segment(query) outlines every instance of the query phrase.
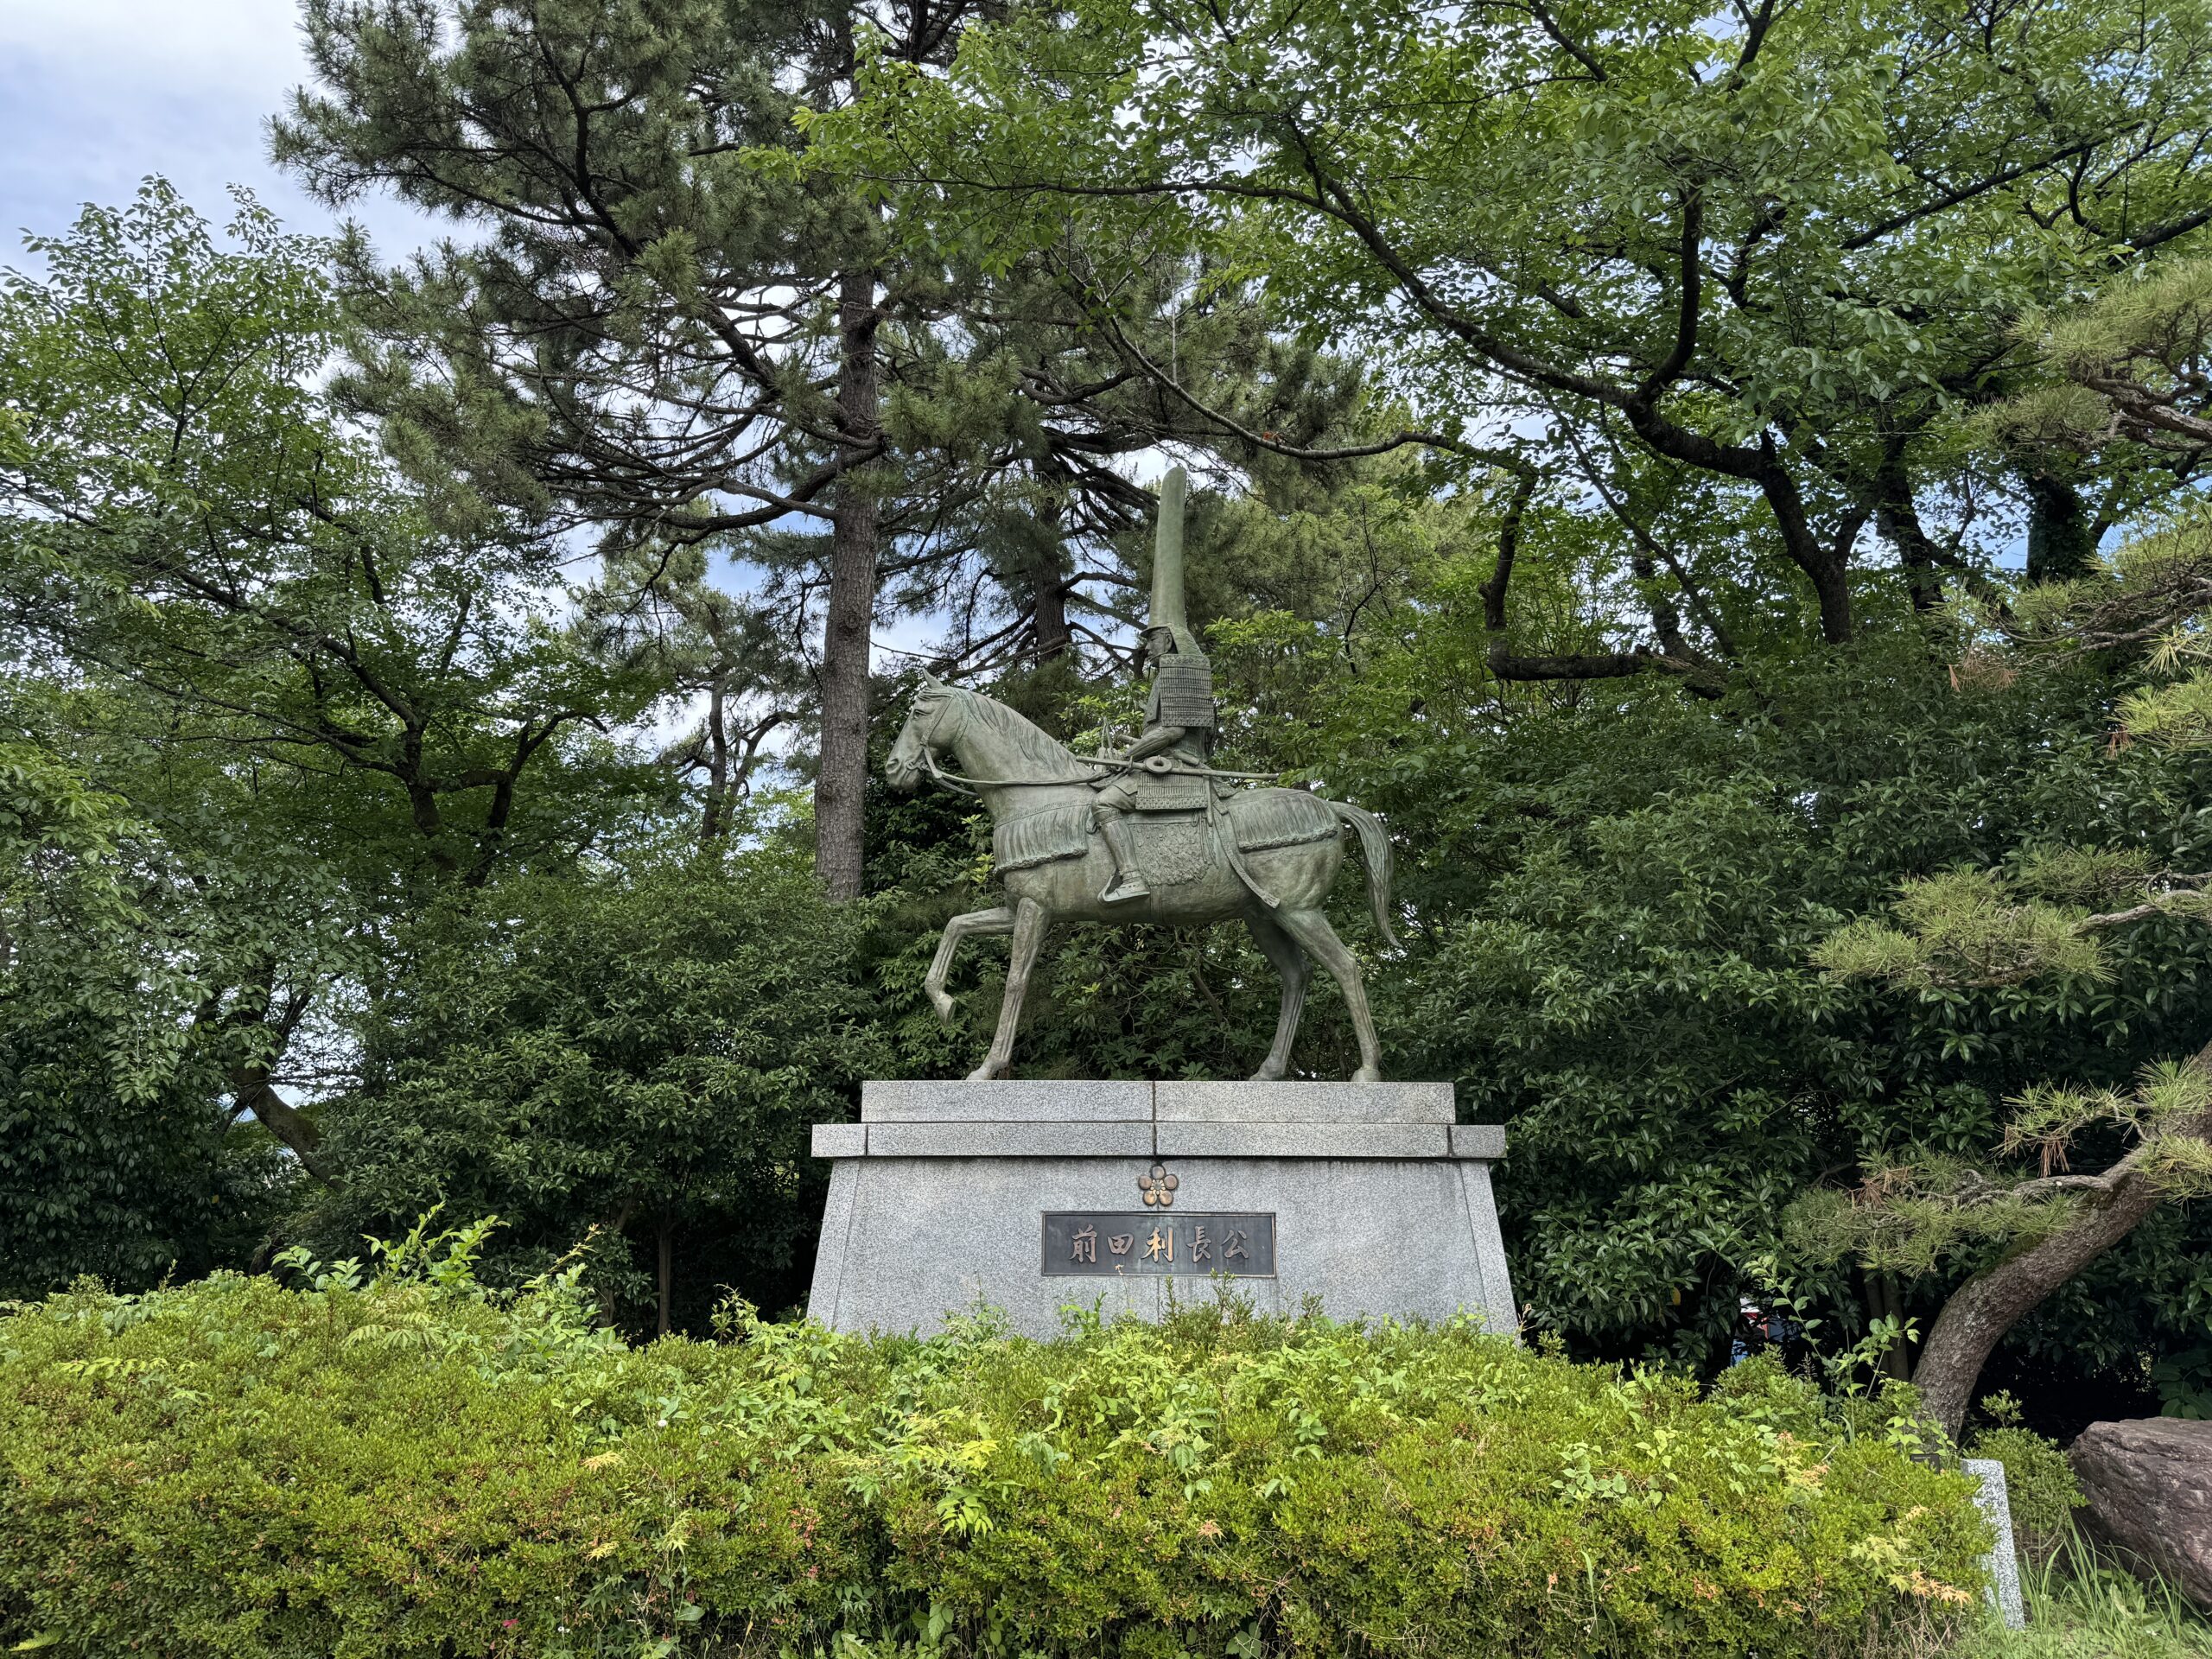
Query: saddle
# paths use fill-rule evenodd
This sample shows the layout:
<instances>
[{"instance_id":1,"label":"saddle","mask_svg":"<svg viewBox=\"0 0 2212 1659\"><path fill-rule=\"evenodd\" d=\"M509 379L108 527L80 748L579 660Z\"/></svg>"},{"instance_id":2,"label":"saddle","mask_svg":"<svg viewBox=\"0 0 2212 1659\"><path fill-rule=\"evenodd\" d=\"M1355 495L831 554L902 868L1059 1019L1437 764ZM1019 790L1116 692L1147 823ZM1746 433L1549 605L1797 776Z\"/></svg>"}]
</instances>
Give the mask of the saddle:
<instances>
[{"instance_id":1,"label":"saddle","mask_svg":"<svg viewBox=\"0 0 2212 1659\"><path fill-rule=\"evenodd\" d=\"M1108 781L1119 784L1127 793L1129 810L1138 813L1204 811L1209 805L1209 785L1218 787L1225 798L1228 789L1205 776L1181 771L1167 755L1154 755Z\"/></svg>"},{"instance_id":2,"label":"saddle","mask_svg":"<svg viewBox=\"0 0 2212 1659\"><path fill-rule=\"evenodd\" d=\"M1148 882L1172 886L1200 874L1217 854L1214 825L1206 811L1208 779L1173 778L1166 784L1197 785L1187 805L1138 808L1133 824L1138 863ZM1324 802L1300 791L1225 791L1219 816L1241 853L1337 837L1342 826ZM993 833L994 863L1001 872L1014 871L1088 854L1096 830L1094 811L1088 803L1041 810L998 823Z\"/></svg>"},{"instance_id":3,"label":"saddle","mask_svg":"<svg viewBox=\"0 0 2212 1659\"><path fill-rule=\"evenodd\" d=\"M1129 790L1129 810L1139 814L1203 811L1208 804L1208 780L1203 778L1170 777L1157 779L1145 779L1133 782Z\"/></svg>"}]
</instances>

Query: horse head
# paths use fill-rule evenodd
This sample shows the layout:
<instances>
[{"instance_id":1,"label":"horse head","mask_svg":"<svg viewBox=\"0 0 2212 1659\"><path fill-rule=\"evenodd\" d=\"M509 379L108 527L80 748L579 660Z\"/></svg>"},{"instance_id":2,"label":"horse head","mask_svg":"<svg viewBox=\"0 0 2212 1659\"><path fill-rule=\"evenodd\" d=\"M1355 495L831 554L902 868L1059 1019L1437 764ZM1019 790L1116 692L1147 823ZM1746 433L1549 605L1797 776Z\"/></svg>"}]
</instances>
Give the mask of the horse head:
<instances>
[{"instance_id":1,"label":"horse head","mask_svg":"<svg viewBox=\"0 0 2212 1659\"><path fill-rule=\"evenodd\" d=\"M910 710L886 761L886 777L895 790L910 792L918 785L925 771L945 741L939 732L945 715L954 705L956 689L922 670Z\"/></svg>"}]
</instances>

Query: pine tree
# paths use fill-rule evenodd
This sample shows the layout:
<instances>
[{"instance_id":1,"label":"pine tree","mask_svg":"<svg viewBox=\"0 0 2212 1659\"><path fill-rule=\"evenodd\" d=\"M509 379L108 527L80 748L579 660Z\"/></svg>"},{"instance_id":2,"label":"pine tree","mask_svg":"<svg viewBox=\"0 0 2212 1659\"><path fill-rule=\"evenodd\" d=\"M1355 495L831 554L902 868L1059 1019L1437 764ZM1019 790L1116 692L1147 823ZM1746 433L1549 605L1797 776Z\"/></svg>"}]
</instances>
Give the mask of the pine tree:
<instances>
[{"instance_id":1,"label":"pine tree","mask_svg":"<svg viewBox=\"0 0 2212 1659\"><path fill-rule=\"evenodd\" d=\"M825 614L817 671L817 870L836 896L859 892L871 626L883 529L882 329L893 309L879 209L852 189L785 164L803 148L803 114L847 96L855 62L857 11L712 0L555 0L520 10L483 0L306 0L305 27L320 88L299 92L275 130L277 157L334 206L381 188L457 223L464 235L392 270L356 243L349 268L361 330L348 396L386 421L394 447L461 462L487 495L533 507L557 525L592 526L607 550L712 543L771 525L824 528ZM912 65L942 60L966 10L918 0L880 17L887 52Z\"/></svg>"}]
</instances>

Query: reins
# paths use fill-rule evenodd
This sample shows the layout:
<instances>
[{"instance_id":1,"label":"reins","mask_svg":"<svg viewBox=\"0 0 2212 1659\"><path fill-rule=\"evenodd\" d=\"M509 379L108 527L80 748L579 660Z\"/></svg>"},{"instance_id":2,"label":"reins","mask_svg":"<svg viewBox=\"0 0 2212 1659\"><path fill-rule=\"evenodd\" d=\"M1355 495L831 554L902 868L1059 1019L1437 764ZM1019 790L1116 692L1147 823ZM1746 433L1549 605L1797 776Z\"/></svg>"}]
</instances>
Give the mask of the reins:
<instances>
[{"instance_id":1,"label":"reins","mask_svg":"<svg viewBox=\"0 0 2212 1659\"><path fill-rule=\"evenodd\" d=\"M1039 778L975 779L944 770L938 762L933 741L919 741L923 766L932 779L957 792L976 796L986 788L1042 787L1097 782L1096 779ZM1142 772L1158 778L1218 779L1237 782L1268 780L1281 777L1277 772L1231 772L1205 767L1154 768L1139 762L1109 758L1079 756L1069 751L1069 759L1079 765L1099 769Z\"/></svg>"},{"instance_id":2,"label":"reins","mask_svg":"<svg viewBox=\"0 0 2212 1659\"><path fill-rule=\"evenodd\" d=\"M1224 862L1248 891L1270 910L1278 906L1278 898L1255 878L1245 861L1234 833L1225 827L1221 802L1210 786L1203 791L1205 817ZM1039 787L1096 783L1095 779L979 779L945 771L937 761L935 741L916 737L924 768L936 781L958 792L978 798L986 788ZM1154 767L1143 763L1116 759L1083 757L1065 750L1071 761L1096 769L1139 772L1157 778L1223 779L1240 782L1274 779L1281 774L1216 771L1212 768L1175 766ZM957 728L946 740L947 744L958 734Z\"/></svg>"},{"instance_id":3,"label":"reins","mask_svg":"<svg viewBox=\"0 0 2212 1659\"><path fill-rule=\"evenodd\" d=\"M958 792L974 795L986 788L1040 787L1091 783L1096 779L1056 778L1023 779L1020 778L976 779L944 770L938 762L933 749L923 746L923 767L933 779ZM1071 755L1073 760L1088 766L1146 772L1149 776L1166 778L1217 779L1238 782L1262 781L1279 778L1281 773L1235 772L1208 768L1172 768L1162 771L1146 767L1138 762Z\"/></svg>"}]
</instances>

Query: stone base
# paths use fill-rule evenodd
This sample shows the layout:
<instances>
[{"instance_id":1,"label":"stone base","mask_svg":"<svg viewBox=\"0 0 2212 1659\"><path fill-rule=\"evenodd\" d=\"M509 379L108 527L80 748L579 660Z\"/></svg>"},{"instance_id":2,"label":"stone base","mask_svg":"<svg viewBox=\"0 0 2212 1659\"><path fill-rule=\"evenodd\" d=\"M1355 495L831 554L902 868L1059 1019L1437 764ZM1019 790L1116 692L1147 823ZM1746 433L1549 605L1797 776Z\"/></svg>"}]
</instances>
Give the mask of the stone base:
<instances>
[{"instance_id":1,"label":"stone base","mask_svg":"<svg viewBox=\"0 0 2212 1659\"><path fill-rule=\"evenodd\" d=\"M1449 1084L1166 1084L1024 1081L865 1084L861 1123L817 1126L813 1150L835 1163L810 1303L812 1316L842 1332L934 1332L950 1316L995 1306L1020 1334L1052 1337L1069 1306L1149 1317L1227 1292L1269 1313L1297 1314L1312 1297L1332 1318L1447 1318L1464 1313L1506 1334L1518 1328L1491 1191L1489 1166L1504 1153L1501 1128L1456 1125Z\"/></svg>"}]
</instances>

